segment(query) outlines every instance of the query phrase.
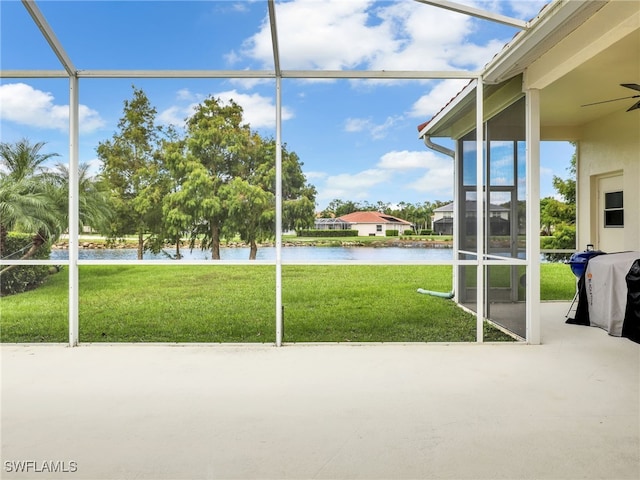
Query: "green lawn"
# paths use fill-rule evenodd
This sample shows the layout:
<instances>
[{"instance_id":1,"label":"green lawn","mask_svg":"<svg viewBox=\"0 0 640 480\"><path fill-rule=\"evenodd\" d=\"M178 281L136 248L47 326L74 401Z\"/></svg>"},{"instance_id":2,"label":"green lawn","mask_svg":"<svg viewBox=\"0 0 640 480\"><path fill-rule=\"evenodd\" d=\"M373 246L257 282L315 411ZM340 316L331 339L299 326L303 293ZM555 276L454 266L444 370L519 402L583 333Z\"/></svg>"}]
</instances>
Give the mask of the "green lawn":
<instances>
[{"instance_id":1,"label":"green lawn","mask_svg":"<svg viewBox=\"0 0 640 480\"><path fill-rule=\"evenodd\" d=\"M558 300L571 301L576 291L576 278L571 271L568 265L561 263L546 263L541 265L541 300L548 301Z\"/></svg>"},{"instance_id":2,"label":"green lawn","mask_svg":"<svg viewBox=\"0 0 640 480\"><path fill-rule=\"evenodd\" d=\"M80 342L275 342L275 266L84 266L80 268ZM475 317L457 308L452 301L416 293L417 288L448 292L451 287L451 268L447 266L283 266L283 296L285 327L285 342L432 341L475 341ZM0 299L0 339L4 342L67 342L68 286L67 268L36 290ZM565 264L543 264L542 299L571 299L575 290L575 280ZM486 340L504 340L509 338L487 325L485 332Z\"/></svg>"}]
</instances>

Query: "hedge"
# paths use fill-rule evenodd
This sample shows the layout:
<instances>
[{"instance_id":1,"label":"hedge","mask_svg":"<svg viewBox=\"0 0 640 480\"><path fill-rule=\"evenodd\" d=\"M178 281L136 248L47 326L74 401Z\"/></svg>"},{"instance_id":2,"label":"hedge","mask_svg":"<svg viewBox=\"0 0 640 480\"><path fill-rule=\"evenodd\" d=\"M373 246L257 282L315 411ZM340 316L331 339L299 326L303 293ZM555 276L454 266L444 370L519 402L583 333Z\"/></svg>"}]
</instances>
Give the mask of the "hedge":
<instances>
[{"instance_id":1,"label":"hedge","mask_svg":"<svg viewBox=\"0 0 640 480\"><path fill-rule=\"evenodd\" d=\"M35 266L18 266L0 275L0 294L5 295L18 293L33 289L43 283L49 275L49 267L45 265ZM12 259L18 259L26 252L25 247L31 246L33 235L29 234L11 232L7 235L5 247L7 253L5 258ZM50 244L45 243L30 259L49 259L51 249ZM0 264L0 271L4 266Z\"/></svg>"},{"instance_id":2,"label":"hedge","mask_svg":"<svg viewBox=\"0 0 640 480\"><path fill-rule=\"evenodd\" d=\"M311 229L309 230L300 230L296 231L297 237L358 237L358 230L321 230Z\"/></svg>"}]
</instances>

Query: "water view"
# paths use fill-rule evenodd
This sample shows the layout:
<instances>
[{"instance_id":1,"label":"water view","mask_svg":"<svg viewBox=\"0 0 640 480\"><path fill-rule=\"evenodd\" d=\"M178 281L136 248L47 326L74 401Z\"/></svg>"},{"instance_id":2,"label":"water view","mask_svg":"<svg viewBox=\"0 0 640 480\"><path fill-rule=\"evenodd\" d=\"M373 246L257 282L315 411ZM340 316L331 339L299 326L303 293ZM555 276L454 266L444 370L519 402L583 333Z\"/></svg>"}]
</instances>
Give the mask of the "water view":
<instances>
[{"instance_id":1,"label":"water view","mask_svg":"<svg viewBox=\"0 0 640 480\"><path fill-rule=\"evenodd\" d=\"M282 257L284 261L362 261L451 261L453 257L452 249L448 248L359 247L323 247L297 246L282 248ZM136 260L136 249L125 248L123 249L79 249L79 260ZM236 248L221 248L221 260L249 260L249 247L238 247ZM210 251L182 249L181 253L185 260L206 260L211 258ZM166 249L163 253L155 254L145 251L144 260L167 260L173 258L175 251ZM257 260L275 260L275 247L263 247L258 249ZM66 260L70 257L67 249L52 250L50 258L54 260Z\"/></svg>"}]
</instances>

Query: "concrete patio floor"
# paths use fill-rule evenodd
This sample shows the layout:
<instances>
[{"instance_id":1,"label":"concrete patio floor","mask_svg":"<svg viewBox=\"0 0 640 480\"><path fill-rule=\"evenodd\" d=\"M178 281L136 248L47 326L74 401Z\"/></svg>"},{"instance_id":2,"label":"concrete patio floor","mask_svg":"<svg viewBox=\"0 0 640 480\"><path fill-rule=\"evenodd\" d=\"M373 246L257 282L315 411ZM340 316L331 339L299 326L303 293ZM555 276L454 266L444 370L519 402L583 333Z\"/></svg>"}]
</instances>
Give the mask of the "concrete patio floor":
<instances>
[{"instance_id":1,"label":"concrete patio floor","mask_svg":"<svg viewBox=\"0 0 640 480\"><path fill-rule=\"evenodd\" d=\"M626 339L610 337L601 329L563 324L567 303L543 304L543 345L503 344L461 344L291 345L278 348L268 345L221 346L119 345L87 345L72 349L58 345L2 345L1 478L130 479L598 479L640 479L640 346ZM20 462L28 462L30 473L14 473ZM41 473L52 466L71 472Z\"/></svg>"}]
</instances>

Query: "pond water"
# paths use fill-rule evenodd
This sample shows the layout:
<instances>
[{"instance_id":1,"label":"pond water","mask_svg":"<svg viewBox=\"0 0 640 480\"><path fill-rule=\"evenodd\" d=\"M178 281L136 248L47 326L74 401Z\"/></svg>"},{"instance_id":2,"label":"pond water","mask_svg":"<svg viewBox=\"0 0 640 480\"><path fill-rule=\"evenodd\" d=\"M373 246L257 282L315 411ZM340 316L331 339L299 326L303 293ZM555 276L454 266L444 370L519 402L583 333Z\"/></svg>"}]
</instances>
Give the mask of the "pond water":
<instances>
[{"instance_id":1,"label":"pond water","mask_svg":"<svg viewBox=\"0 0 640 480\"><path fill-rule=\"evenodd\" d=\"M325 247L296 246L282 248L282 260L287 261L351 261L451 261L453 257L453 250L449 248L358 247ZM79 249L79 260L136 260L136 249ZM238 247L236 248L221 248L221 260L249 260L249 247ZM210 251L182 249L181 253L185 260L206 260L211 258ZM144 260L170 260L176 251L167 249L165 253L155 254L145 251ZM260 247L257 253L257 260L275 260L275 247ZM54 260L65 260L69 258L67 250L52 250L50 258Z\"/></svg>"}]
</instances>

